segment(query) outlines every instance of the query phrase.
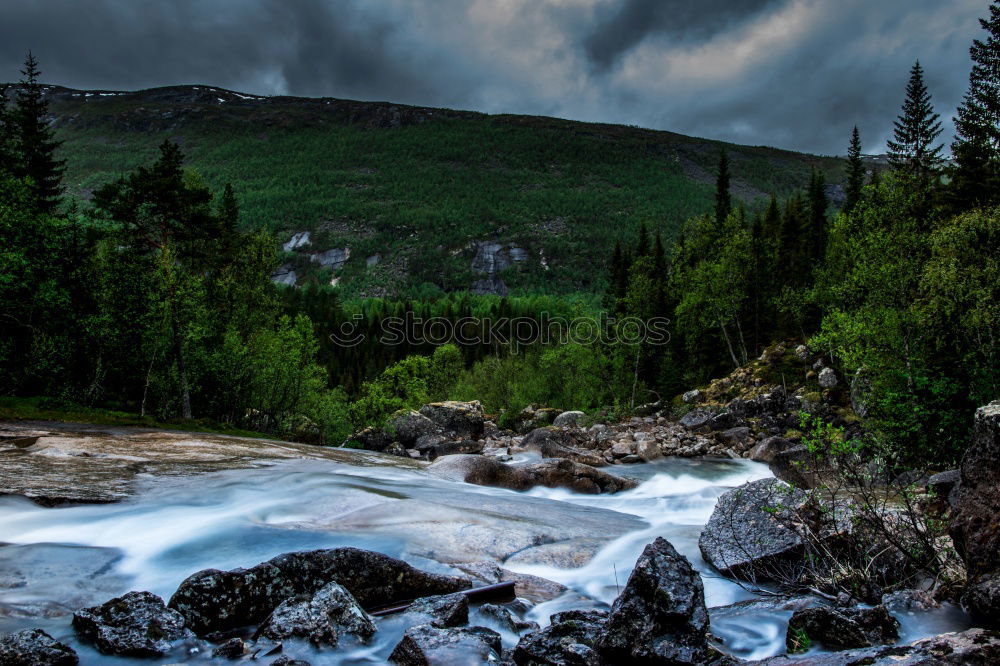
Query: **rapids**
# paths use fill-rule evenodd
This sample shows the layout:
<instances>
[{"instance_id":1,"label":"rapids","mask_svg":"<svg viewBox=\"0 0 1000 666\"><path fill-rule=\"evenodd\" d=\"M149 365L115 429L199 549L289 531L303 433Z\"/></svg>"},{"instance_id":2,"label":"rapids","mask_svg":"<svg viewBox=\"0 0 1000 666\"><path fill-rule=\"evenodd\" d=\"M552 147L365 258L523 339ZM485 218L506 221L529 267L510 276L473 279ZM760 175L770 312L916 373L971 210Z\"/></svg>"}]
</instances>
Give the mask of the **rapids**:
<instances>
[{"instance_id":1,"label":"rapids","mask_svg":"<svg viewBox=\"0 0 1000 666\"><path fill-rule=\"evenodd\" d=\"M429 570L457 574L454 564L492 559L517 572L535 574L568 586L568 593L535 606L527 616L544 625L551 613L569 608L610 604L625 583L642 548L656 536L665 537L702 572L709 608L755 598L752 592L713 573L700 556L696 541L720 494L747 481L771 476L766 466L747 461L665 459L649 464L612 468L642 481L636 489L615 495L584 495L550 488L519 492L446 481L415 467L370 467L326 460L282 461L271 466L182 477L147 478L138 496L120 503L43 508L21 498L0 497L0 542L11 544L0 548L0 633L37 626L78 650L83 664L150 663L103 656L74 639L68 611L101 602L130 589L148 590L167 599L185 577L200 569L250 566L285 552L348 545L383 552ZM732 655L757 659L783 652L785 627L790 613L747 606L747 612L721 614L712 629ZM382 664L405 628L396 618L382 618L371 645L316 652L304 648L295 654L318 664ZM965 627L961 613L948 608L925 617L902 619L907 639ZM171 655L170 662L210 661L210 651ZM505 646L513 645L518 637L505 633ZM489 624L474 614L470 623Z\"/></svg>"}]
</instances>

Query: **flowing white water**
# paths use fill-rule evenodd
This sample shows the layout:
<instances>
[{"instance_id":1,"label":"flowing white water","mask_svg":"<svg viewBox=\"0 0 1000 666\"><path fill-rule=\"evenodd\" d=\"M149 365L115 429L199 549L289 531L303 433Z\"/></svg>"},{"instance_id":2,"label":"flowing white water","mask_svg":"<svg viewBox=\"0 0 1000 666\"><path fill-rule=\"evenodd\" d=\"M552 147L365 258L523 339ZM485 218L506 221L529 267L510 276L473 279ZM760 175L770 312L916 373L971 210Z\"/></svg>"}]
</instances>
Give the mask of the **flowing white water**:
<instances>
[{"instance_id":1,"label":"flowing white water","mask_svg":"<svg viewBox=\"0 0 1000 666\"><path fill-rule=\"evenodd\" d=\"M525 493L444 481L422 470L382 467L361 467L324 461L300 461L263 468L170 479L150 479L138 497L124 503L46 509L16 498L0 498L0 542L16 545L0 547L0 632L38 626L80 649L84 663L131 663L104 657L75 641L66 611L103 601L129 589L149 590L167 599L185 577L201 569L249 566L289 551L352 545L403 558L421 568L453 573L452 564L477 560L497 560L515 571L537 575L565 584L573 592L535 607L529 615L544 625L550 613L568 608L612 603L644 545L663 535L703 573L708 606L721 606L754 597L749 591L713 573L701 558L696 541L720 494L747 481L771 475L765 466L743 461L696 461L668 459L651 464L613 469L641 480L639 488L612 496L583 495L563 490L538 489ZM757 611L721 617L712 629L737 656L759 658L783 651L784 627L790 612ZM371 646L304 654L313 663L382 663L405 628L399 621L385 619ZM586 542L595 554L583 567L537 556L539 544ZM172 661L202 661L208 654L171 655ZM943 620L931 631L939 631L951 621ZM507 633L504 642L511 645L517 637Z\"/></svg>"}]
</instances>

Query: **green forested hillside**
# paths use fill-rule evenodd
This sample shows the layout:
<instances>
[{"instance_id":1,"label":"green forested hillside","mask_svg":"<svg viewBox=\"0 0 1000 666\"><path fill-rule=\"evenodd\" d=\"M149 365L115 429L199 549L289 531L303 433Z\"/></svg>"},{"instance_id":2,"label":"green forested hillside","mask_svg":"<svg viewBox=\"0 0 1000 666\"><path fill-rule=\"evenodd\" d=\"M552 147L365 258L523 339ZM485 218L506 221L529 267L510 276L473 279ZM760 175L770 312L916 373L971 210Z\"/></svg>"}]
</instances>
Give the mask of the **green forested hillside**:
<instances>
[{"instance_id":1,"label":"green forested hillside","mask_svg":"<svg viewBox=\"0 0 1000 666\"><path fill-rule=\"evenodd\" d=\"M813 166L825 172L835 191L842 179L841 161L764 148L732 146L666 132L520 116L502 116L326 99L259 98L201 86L183 86L130 93L86 92L49 87L47 94L67 167L65 181L69 194L85 199L101 185L154 158L164 137L179 142L192 166L216 192L231 182L241 205L241 227L274 230L284 242L296 231L311 231L311 244L281 258L295 269L300 284L312 280L329 282L334 275L308 260L307 253L350 247L351 257L336 274L346 295L412 296L467 289L485 275L472 267L477 241L495 241L525 249L526 257L497 275L514 293L594 291L603 290L607 257L616 239L635 235L641 222L671 238L682 221L711 207L714 194L714 172L723 147L730 153L734 196L750 207L760 207L771 192L783 196L805 186ZM378 266L365 261L378 253Z\"/></svg>"}]
</instances>

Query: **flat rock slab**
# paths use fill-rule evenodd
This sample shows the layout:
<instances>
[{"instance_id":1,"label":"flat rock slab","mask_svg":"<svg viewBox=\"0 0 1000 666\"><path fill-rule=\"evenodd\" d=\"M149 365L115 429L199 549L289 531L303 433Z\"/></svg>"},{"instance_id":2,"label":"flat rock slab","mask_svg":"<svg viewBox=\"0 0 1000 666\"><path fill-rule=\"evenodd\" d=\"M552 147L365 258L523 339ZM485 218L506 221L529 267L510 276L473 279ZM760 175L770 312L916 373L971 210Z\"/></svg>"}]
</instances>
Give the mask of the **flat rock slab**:
<instances>
[{"instance_id":1,"label":"flat rock slab","mask_svg":"<svg viewBox=\"0 0 1000 666\"><path fill-rule=\"evenodd\" d=\"M120 501L136 494L138 478L169 476L187 476L233 469L254 468L287 460L316 459L365 466L421 467L422 463L361 451L233 436L127 427L107 427L79 424L40 422L0 423L0 495L22 496L46 506L74 503L106 503Z\"/></svg>"}]
</instances>

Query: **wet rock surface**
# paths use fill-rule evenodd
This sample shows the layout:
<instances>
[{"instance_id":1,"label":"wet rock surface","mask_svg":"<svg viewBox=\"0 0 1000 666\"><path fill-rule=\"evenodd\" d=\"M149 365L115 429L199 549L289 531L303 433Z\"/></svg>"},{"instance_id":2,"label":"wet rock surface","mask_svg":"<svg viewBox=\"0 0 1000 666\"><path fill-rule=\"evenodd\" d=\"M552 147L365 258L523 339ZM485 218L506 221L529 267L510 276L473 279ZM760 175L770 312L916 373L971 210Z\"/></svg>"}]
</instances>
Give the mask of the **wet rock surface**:
<instances>
[{"instance_id":1,"label":"wet rock surface","mask_svg":"<svg viewBox=\"0 0 1000 666\"><path fill-rule=\"evenodd\" d=\"M314 644L336 647L342 634L350 634L363 641L368 640L377 630L372 619L361 607L351 593L337 583L330 583L311 596L301 596L284 600L275 609L260 628L257 634L277 641L290 637L306 638Z\"/></svg>"},{"instance_id":2,"label":"wet rock surface","mask_svg":"<svg viewBox=\"0 0 1000 666\"><path fill-rule=\"evenodd\" d=\"M399 666L473 666L477 664L493 663L499 660L502 648L500 635L485 627L451 628L442 629L428 625L418 625L407 630L399 644L395 647L389 658L390 662Z\"/></svg>"},{"instance_id":3,"label":"wet rock surface","mask_svg":"<svg viewBox=\"0 0 1000 666\"><path fill-rule=\"evenodd\" d=\"M441 428L453 438L460 439L479 439L483 436L485 418L482 406L478 401L467 402L447 401L438 403L432 403L421 407L420 413Z\"/></svg>"},{"instance_id":4,"label":"wet rock surface","mask_svg":"<svg viewBox=\"0 0 1000 666\"><path fill-rule=\"evenodd\" d=\"M57 641L45 632L39 629L29 629L0 637L0 664L7 666L74 666L79 663L78 656L73 649Z\"/></svg>"},{"instance_id":5,"label":"wet rock surface","mask_svg":"<svg viewBox=\"0 0 1000 666\"><path fill-rule=\"evenodd\" d=\"M916 641L907 645L887 646L804 656L783 655L754 663L771 666L990 666L1000 662L1000 632L986 629L972 629L958 633L950 633Z\"/></svg>"},{"instance_id":6,"label":"wet rock surface","mask_svg":"<svg viewBox=\"0 0 1000 666\"><path fill-rule=\"evenodd\" d=\"M605 662L597 650L597 641L608 615L607 611L599 610L583 611L577 610L554 614L550 619L550 626L531 633L520 639L512 654L513 662L519 666L536 666L540 665L563 666L599 666Z\"/></svg>"},{"instance_id":7,"label":"wet rock surface","mask_svg":"<svg viewBox=\"0 0 1000 666\"><path fill-rule=\"evenodd\" d=\"M252 468L295 459L327 460L362 466L401 465L399 461L349 450L270 440L125 427L106 427L64 423L21 422L0 424L0 493L25 497L46 506L74 503L104 503L121 501L138 493L150 477L187 477L224 470ZM18 442L32 442L21 447Z\"/></svg>"},{"instance_id":8,"label":"wet rock surface","mask_svg":"<svg viewBox=\"0 0 1000 666\"><path fill-rule=\"evenodd\" d=\"M969 581L963 605L979 621L990 627L1000 627L1000 401L995 401L978 409L975 415L972 444L963 457L960 480L950 526L950 534L966 565Z\"/></svg>"},{"instance_id":9,"label":"wet rock surface","mask_svg":"<svg viewBox=\"0 0 1000 666\"><path fill-rule=\"evenodd\" d=\"M466 595L459 593L455 594L427 597L416 600L406 611L407 616L414 618L413 624L427 624L439 628L456 627L468 623L469 613L469 602Z\"/></svg>"},{"instance_id":10,"label":"wet rock surface","mask_svg":"<svg viewBox=\"0 0 1000 666\"><path fill-rule=\"evenodd\" d=\"M636 480L616 476L570 460L554 458L535 463L516 465L508 465L494 458L470 455L454 455L441 458L433 463L427 470L444 478L480 485L500 487L515 490L525 490L538 486L554 488L563 487L579 492L595 494L602 493L612 493L638 486Z\"/></svg>"},{"instance_id":11,"label":"wet rock surface","mask_svg":"<svg viewBox=\"0 0 1000 666\"><path fill-rule=\"evenodd\" d=\"M786 645L790 652L802 651L815 643L828 649L835 650L870 647L875 645L892 643L899 638L899 622L890 614L885 606L880 605L872 608L835 608L820 606L799 610L794 613L789 622L786 638Z\"/></svg>"},{"instance_id":12,"label":"wet rock surface","mask_svg":"<svg viewBox=\"0 0 1000 666\"><path fill-rule=\"evenodd\" d=\"M804 500L805 494L776 479L765 479L751 482L727 492L720 497L715 509L699 540L699 547L705 560L725 575L752 580L773 578L776 572L801 555L804 543L799 535L783 522L784 508L795 506Z\"/></svg>"},{"instance_id":13,"label":"wet rock surface","mask_svg":"<svg viewBox=\"0 0 1000 666\"><path fill-rule=\"evenodd\" d=\"M601 653L613 663L706 664L721 657L707 643L706 637L709 621L701 578L686 559L666 539L658 538L644 549L624 589L615 602L600 635L598 646Z\"/></svg>"},{"instance_id":14,"label":"wet rock surface","mask_svg":"<svg viewBox=\"0 0 1000 666\"><path fill-rule=\"evenodd\" d=\"M183 582L168 604L183 616L192 630L200 635L260 623L285 600L297 596L314 594L331 582L340 583L365 608L418 597L455 592L470 587L469 580L424 572L400 560L378 553L352 548L332 549L285 554L251 568L228 571L206 570L192 575Z\"/></svg>"},{"instance_id":15,"label":"wet rock surface","mask_svg":"<svg viewBox=\"0 0 1000 666\"><path fill-rule=\"evenodd\" d=\"M166 607L161 598L148 592L130 592L101 605L79 610L73 615L73 627L81 640L94 643L99 650L106 654L140 657L153 657L165 655L173 649L176 642L193 637L186 627L184 618L176 611Z\"/></svg>"}]
</instances>

